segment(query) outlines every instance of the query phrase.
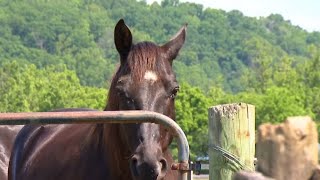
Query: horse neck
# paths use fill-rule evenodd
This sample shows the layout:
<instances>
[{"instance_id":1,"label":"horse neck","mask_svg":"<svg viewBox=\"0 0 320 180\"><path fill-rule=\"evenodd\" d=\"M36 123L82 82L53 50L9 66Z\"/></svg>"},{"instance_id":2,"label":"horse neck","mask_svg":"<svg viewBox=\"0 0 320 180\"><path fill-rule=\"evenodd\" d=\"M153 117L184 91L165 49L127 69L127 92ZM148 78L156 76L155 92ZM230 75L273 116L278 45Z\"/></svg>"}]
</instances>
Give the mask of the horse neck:
<instances>
[{"instance_id":1,"label":"horse neck","mask_svg":"<svg viewBox=\"0 0 320 180\"><path fill-rule=\"evenodd\" d=\"M109 155L107 161L112 163L113 160L114 162L115 163L111 165L118 165L117 157L118 159L123 153L121 148L119 147L122 147L119 137L119 129L117 124L104 124L103 131L103 140L105 154L107 154ZM114 96L113 96L109 94L108 101L104 111L115 111L118 109L117 105L114 104L117 104L112 102L115 101ZM110 88L109 91L109 93L113 93L112 88Z\"/></svg>"},{"instance_id":2,"label":"horse neck","mask_svg":"<svg viewBox=\"0 0 320 180\"><path fill-rule=\"evenodd\" d=\"M128 179L132 179L131 174L129 170L129 164L128 157L129 155L125 153L128 152L120 137L119 124L104 124L103 133L104 154L106 154L106 158L105 160L109 167L112 167L113 170L112 175L115 179L123 180ZM117 103L117 99L113 96L109 94L107 105L104 110L105 111L115 111L119 110ZM109 93L113 94L112 87L109 91Z\"/></svg>"},{"instance_id":3,"label":"horse neck","mask_svg":"<svg viewBox=\"0 0 320 180\"><path fill-rule=\"evenodd\" d=\"M129 167L128 154L126 154L127 150L124 145L123 145L119 135L119 129L118 124L104 124L102 142L103 140L103 151L106 156L105 157L105 161L108 166L113 168L111 176L113 176L115 180L116 179L122 180L123 179L131 179L131 175L129 169Z\"/></svg>"}]
</instances>

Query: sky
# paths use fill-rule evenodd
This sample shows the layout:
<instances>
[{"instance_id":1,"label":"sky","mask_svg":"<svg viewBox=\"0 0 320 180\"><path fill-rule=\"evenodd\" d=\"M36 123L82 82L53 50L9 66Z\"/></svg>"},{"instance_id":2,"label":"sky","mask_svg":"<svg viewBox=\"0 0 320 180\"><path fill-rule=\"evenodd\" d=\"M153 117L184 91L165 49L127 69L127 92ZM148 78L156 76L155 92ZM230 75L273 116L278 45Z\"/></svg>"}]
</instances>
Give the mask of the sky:
<instances>
[{"instance_id":1,"label":"sky","mask_svg":"<svg viewBox=\"0 0 320 180\"><path fill-rule=\"evenodd\" d=\"M202 4L205 8L209 8L222 9L226 11L237 10L241 11L244 15L254 17L265 17L271 14L281 14L285 20L290 20L293 25L297 25L306 30L310 32L315 31L320 31L320 0L180 0L180 2L193 2L198 4ZM148 4L154 1L160 2L162 0L147 0Z\"/></svg>"}]
</instances>

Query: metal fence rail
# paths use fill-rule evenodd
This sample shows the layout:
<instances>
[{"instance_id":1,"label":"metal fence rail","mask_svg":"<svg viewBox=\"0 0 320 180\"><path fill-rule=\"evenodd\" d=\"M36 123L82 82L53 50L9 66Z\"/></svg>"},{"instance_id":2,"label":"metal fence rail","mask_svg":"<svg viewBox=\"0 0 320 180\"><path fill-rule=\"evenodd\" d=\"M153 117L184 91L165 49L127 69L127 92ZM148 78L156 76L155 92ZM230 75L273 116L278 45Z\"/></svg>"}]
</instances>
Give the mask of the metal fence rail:
<instances>
[{"instance_id":1,"label":"metal fence rail","mask_svg":"<svg viewBox=\"0 0 320 180\"><path fill-rule=\"evenodd\" d=\"M178 150L178 159L179 163L175 165L175 169L179 170L180 175L179 179L183 180L187 180L187 176L189 168L188 160L189 158L189 147L188 142L184 133L177 123L170 118L162 114L148 111L78 111L76 112L46 112L24 113L0 113L0 125L14 125L37 124L61 124L102 123L142 123L147 122L160 124L164 126L172 132L173 136L177 138Z\"/></svg>"}]
</instances>

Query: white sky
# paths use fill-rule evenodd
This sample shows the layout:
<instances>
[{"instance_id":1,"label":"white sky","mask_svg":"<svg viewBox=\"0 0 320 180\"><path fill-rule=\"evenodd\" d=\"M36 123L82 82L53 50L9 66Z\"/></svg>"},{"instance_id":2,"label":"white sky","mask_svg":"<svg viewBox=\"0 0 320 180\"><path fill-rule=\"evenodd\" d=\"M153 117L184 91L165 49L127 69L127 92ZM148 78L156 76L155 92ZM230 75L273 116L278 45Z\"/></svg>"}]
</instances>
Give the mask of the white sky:
<instances>
[{"instance_id":1,"label":"white sky","mask_svg":"<svg viewBox=\"0 0 320 180\"><path fill-rule=\"evenodd\" d=\"M254 17L267 16L273 13L281 14L286 20L290 20L293 25L297 25L309 31L320 31L320 0L180 0L180 2L193 2L198 4L202 4L205 8L208 7L218 9L222 9L228 11L236 9L240 11L245 15ZM154 1L160 2L162 0L147 0L148 4Z\"/></svg>"}]
</instances>

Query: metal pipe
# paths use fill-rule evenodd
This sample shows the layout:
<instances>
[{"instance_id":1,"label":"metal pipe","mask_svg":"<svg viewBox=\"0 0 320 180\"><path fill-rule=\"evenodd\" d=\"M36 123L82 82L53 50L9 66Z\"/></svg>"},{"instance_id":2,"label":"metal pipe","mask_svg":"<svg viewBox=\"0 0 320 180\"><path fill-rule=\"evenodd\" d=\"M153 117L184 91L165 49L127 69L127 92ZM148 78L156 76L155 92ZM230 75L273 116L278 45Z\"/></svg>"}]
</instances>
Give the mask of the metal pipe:
<instances>
[{"instance_id":1,"label":"metal pipe","mask_svg":"<svg viewBox=\"0 0 320 180\"><path fill-rule=\"evenodd\" d=\"M79 111L75 112L44 112L22 113L0 113L0 125L14 125L37 124L77 124L84 123L82 124L94 123L141 123L145 122L161 124L165 127L170 130L173 136L177 138L178 150L179 171L180 176L179 179L186 180L188 169L189 147L188 142L184 133L177 123L170 118L162 114L154 112L146 111Z\"/></svg>"}]
</instances>

